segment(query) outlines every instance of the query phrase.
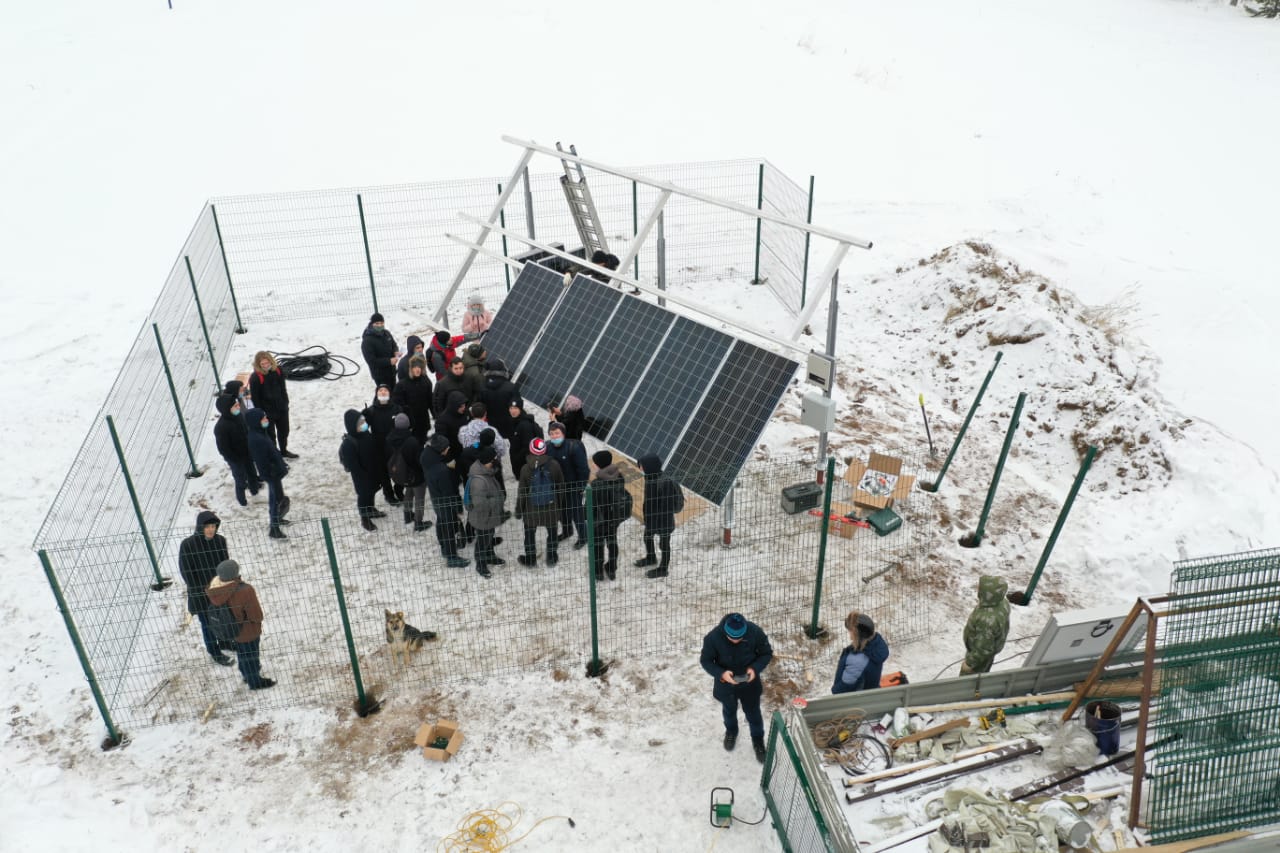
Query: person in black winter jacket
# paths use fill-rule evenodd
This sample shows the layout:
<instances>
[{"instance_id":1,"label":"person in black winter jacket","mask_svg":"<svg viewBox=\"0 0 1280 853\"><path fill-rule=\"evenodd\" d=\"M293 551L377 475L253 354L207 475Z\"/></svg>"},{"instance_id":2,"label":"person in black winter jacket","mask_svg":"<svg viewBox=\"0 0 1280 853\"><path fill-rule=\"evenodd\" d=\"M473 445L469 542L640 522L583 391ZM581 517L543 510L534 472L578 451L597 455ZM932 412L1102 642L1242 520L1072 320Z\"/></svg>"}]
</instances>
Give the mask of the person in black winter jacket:
<instances>
[{"instance_id":1,"label":"person in black winter jacket","mask_svg":"<svg viewBox=\"0 0 1280 853\"><path fill-rule=\"evenodd\" d=\"M394 338L386 328L383 315L375 312L371 317L368 325L362 334L361 351L375 385L386 385L390 390L396 383L396 372L399 356L398 346Z\"/></svg>"},{"instance_id":2,"label":"person in black winter jacket","mask_svg":"<svg viewBox=\"0 0 1280 853\"><path fill-rule=\"evenodd\" d=\"M424 520L426 486L420 460L422 447L410 430L409 418L405 413L399 413L393 418L394 427L384 443L389 472L396 469L389 462L398 456L404 461L403 468L406 476L395 484L404 489L404 502L402 506L405 524L413 523L415 532L425 531L432 523Z\"/></svg>"},{"instance_id":3,"label":"person in black winter jacket","mask_svg":"<svg viewBox=\"0 0 1280 853\"><path fill-rule=\"evenodd\" d=\"M281 525L287 523L284 518L288 511L288 499L284 492L282 481L289 469L280 452L270 438L267 431L270 423L265 411L259 408L254 408L245 413L249 427L248 439L250 452L259 473L268 486L269 506L269 537L277 539L287 538L281 529Z\"/></svg>"},{"instance_id":4,"label":"person in black winter jacket","mask_svg":"<svg viewBox=\"0 0 1280 853\"><path fill-rule=\"evenodd\" d=\"M514 422L509 413L510 402L514 399L522 396L518 387L511 379L504 362L500 359L492 359L487 362L484 385L479 398L486 406L492 427L509 443L514 437Z\"/></svg>"},{"instance_id":5,"label":"person in black winter jacket","mask_svg":"<svg viewBox=\"0 0 1280 853\"><path fill-rule=\"evenodd\" d=\"M408 379L412 360L415 355L422 358L425 366L425 342L416 335L410 335L407 339L406 346L407 352L401 357L397 366L397 385Z\"/></svg>"},{"instance_id":6,"label":"person in black winter jacket","mask_svg":"<svg viewBox=\"0 0 1280 853\"><path fill-rule=\"evenodd\" d=\"M236 379L227 381L214 403L217 408L217 399L228 398L228 408L231 401L239 402L241 413L237 418L245 434L246 447L247 445L248 423L244 415L247 410L254 407L246 384ZM264 484L250 458L247 473L253 493Z\"/></svg>"},{"instance_id":7,"label":"person in black winter jacket","mask_svg":"<svg viewBox=\"0 0 1280 853\"><path fill-rule=\"evenodd\" d=\"M435 517L436 537L449 568L463 568L469 565L469 561L459 556L460 539L462 535L461 517L464 509L460 493L461 479L453 468L449 467L450 447L448 438L438 433L431 437L421 454L420 461Z\"/></svg>"},{"instance_id":8,"label":"person in black winter jacket","mask_svg":"<svg viewBox=\"0 0 1280 853\"><path fill-rule=\"evenodd\" d=\"M432 408L433 384L427 373L425 360L420 356L410 357L407 377L398 382L392 393L392 399L409 418L411 431L420 444L424 444L431 427L433 410Z\"/></svg>"},{"instance_id":9,"label":"person in black winter jacket","mask_svg":"<svg viewBox=\"0 0 1280 853\"><path fill-rule=\"evenodd\" d=\"M289 418L289 401L285 378L275 358L269 351L259 351L254 358L254 369L250 376L250 387L251 395L256 405L266 411L271 424L269 434L285 459L297 458L296 454L290 452L287 448L290 431Z\"/></svg>"},{"instance_id":10,"label":"person in black winter jacket","mask_svg":"<svg viewBox=\"0 0 1280 853\"><path fill-rule=\"evenodd\" d=\"M524 411L522 398L516 397L510 401L508 412L514 425L509 452L512 473L515 477L519 477L529 456L529 448L533 438L544 438L544 432L532 415Z\"/></svg>"},{"instance_id":11,"label":"person in black winter jacket","mask_svg":"<svg viewBox=\"0 0 1280 853\"><path fill-rule=\"evenodd\" d=\"M224 395L216 397L215 406L220 415L213 431L218 452L228 464L233 477L236 499L240 506L247 506L246 490L253 495L257 494L262 484L257 477L256 469L249 451L248 435L239 397Z\"/></svg>"},{"instance_id":12,"label":"person in black winter jacket","mask_svg":"<svg viewBox=\"0 0 1280 853\"><path fill-rule=\"evenodd\" d=\"M376 451L379 456L379 467L380 473L379 482L384 498L388 504L394 506L400 504L403 493L403 487L397 487L392 481L386 467L385 442L394 425L393 420L396 415L401 413L400 407L391 401L391 389L385 385L379 385L374 400L362 412L369 426L370 431L375 439Z\"/></svg>"},{"instance_id":13,"label":"person in black winter jacket","mask_svg":"<svg viewBox=\"0 0 1280 853\"><path fill-rule=\"evenodd\" d=\"M464 360L460 357L456 357L450 362L448 371L436 382L433 398L433 412L437 417L446 410L448 397L455 392L462 393L468 403L474 402L467 393L467 383L464 376L465 370Z\"/></svg>"},{"instance_id":14,"label":"person in black winter jacket","mask_svg":"<svg viewBox=\"0 0 1280 853\"><path fill-rule=\"evenodd\" d=\"M598 470L591 486L591 522L593 526L593 563L596 579L615 580L619 548L617 538L618 527L631 515L632 499L626 489L622 474L614 463L611 451L601 450L592 455L592 463ZM604 561L604 552L607 547L608 559Z\"/></svg>"},{"instance_id":15,"label":"person in black winter jacket","mask_svg":"<svg viewBox=\"0 0 1280 853\"><path fill-rule=\"evenodd\" d=\"M216 575L217 565L229 558L226 540L218 531L220 520L215 513L205 510L197 515L195 533L181 542L178 554L179 571L186 586L187 612L198 617L205 649L215 662L224 666L230 666L235 662L223 651L234 644L223 644L213 636L208 623L209 602L207 596L208 586Z\"/></svg>"},{"instance_id":16,"label":"person in black winter jacket","mask_svg":"<svg viewBox=\"0 0 1280 853\"><path fill-rule=\"evenodd\" d=\"M452 455L454 459L459 458L463 449L459 437L459 430L471 419L467 413L467 402L463 393L459 391L450 393L446 402L445 409L436 419L436 432L449 438Z\"/></svg>"},{"instance_id":17,"label":"person in black winter jacket","mask_svg":"<svg viewBox=\"0 0 1280 853\"><path fill-rule=\"evenodd\" d=\"M675 528L675 515L685 507L682 489L663 472L660 459L655 453L641 457L638 462L645 475L643 508L644 526L643 538L646 555L635 563L636 567L658 566L646 572L648 578L659 578L668 576L670 563L670 537ZM661 552L661 562L656 557L654 543L656 535Z\"/></svg>"},{"instance_id":18,"label":"person in black winter jacket","mask_svg":"<svg viewBox=\"0 0 1280 853\"><path fill-rule=\"evenodd\" d=\"M704 637L700 660L701 667L714 678L713 697L721 703L725 729L724 749L733 750L738 734L737 705L741 705L748 724L756 757L762 764L765 758L764 727L760 704L763 688L761 674L771 661L773 654L768 637L759 626L747 621L740 613L732 613L725 616L716 627Z\"/></svg>"},{"instance_id":19,"label":"person in black winter jacket","mask_svg":"<svg viewBox=\"0 0 1280 853\"><path fill-rule=\"evenodd\" d=\"M369 531L377 530L371 518L382 517L386 514L374 507L374 498L380 482L379 469L381 454L377 452L374 439L363 415L354 409L348 409L344 414L345 433L339 452L340 461L351 476L362 526Z\"/></svg>"},{"instance_id":20,"label":"person in black winter jacket","mask_svg":"<svg viewBox=\"0 0 1280 853\"><path fill-rule=\"evenodd\" d=\"M563 425L557 422L550 422L547 433L548 456L558 462L564 477L565 487L561 504L561 531L558 536L559 541L569 538L576 528L577 538L573 546L575 550L587 545L585 512L583 501L585 488L590 475L590 470L584 445L579 441L566 438Z\"/></svg>"},{"instance_id":21,"label":"person in black winter jacket","mask_svg":"<svg viewBox=\"0 0 1280 853\"><path fill-rule=\"evenodd\" d=\"M552 419L563 424L566 437L572 439L581 440L587 428L586 418L581 400L573 395L568 395L562 404L550 408L549 413ZM598 436L603 438L604 434Z\"/></svg>"}]
</instances>

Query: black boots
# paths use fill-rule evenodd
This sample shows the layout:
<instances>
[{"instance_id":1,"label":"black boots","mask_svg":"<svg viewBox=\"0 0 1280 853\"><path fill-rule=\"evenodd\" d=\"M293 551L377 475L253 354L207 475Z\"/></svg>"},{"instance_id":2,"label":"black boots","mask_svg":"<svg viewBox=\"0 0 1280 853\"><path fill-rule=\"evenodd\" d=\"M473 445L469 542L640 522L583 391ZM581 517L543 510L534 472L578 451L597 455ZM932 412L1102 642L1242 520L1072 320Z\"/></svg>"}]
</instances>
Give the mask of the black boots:
<instances>
[{"instance_id":1,"label":"black boots","mask_svg":"<svg viewBox=\"0 0 1280 853\"><path fill-rule=\"evenodd\" d=\"M732 751L736 744L737 732L725 732L723 743L725 751Z\"/></svg>"},{"instance_id":2,"label":"black boots","mask_svg":"<svg viewBox=\"0 0 1280 853\"><path fill-rule=\"evenodd\" d=\"M286 539L287 537L278 525L271 525L269 529L269 538L276 539Z\"/></svg>"},{"instance_id":3,"label":"black boots","mask_svg":"<svg viewBox=\"0 0 1280 853\"><path fill-rule=\"evenodd\" d=\"M404 510L403 513L403 520L405 524L409 524L413 522L414 514L412 510Z\"/></svg>"},{"instance_id":4,"label":"black boots","mask_svg":"<svg viewBox=\"0 0 1280 853\"><path fill-rule=\"evenodd\" d=\"M424 521L420 522L415 522L413 528L414 532L422 532L430 529L433 524L431 521Z\"/></svg>"},{"instance_id":5,"label":"black boots","mask_svg":"<svg viewBox=\"0 0 1280 853\"><path fill-rule=\"evenodd\" d=\"M758 761L763 764L766 757L766 749L763 737L752 737L752 744L755 755Z\"/></svg>"},{"instance_id":6,"label":"black boots","mask_svg":"<svg viewBox=\"0 0 1280 853\"><path fill-rule=\"evenodd\" d=\"M517 557L517 560L520 565L528 567L536 567L537 563L536 555L523 554Z\"/></svg>"},{"instance_id":7,"label":"black boots","mask_svg":"<svg viewBox=\"0 0 1280 853\"><path fill-rule=\"evenodd\" d=\"M635 561L634 566L638 568L648 567L657 565L658 560L655 554L651 553L645 556L645 557Z\"/></svg>"},{"instance_id":8,"label":"black boots","mask_svg":"<svg viewBox=\"0 0 1280 853\"><path fill-rule=\"evenodd\" d=\"M370 517L366 516L361 518L361 526L367 531L375 531L377 528Z\"/></svg>"}]
</instances>

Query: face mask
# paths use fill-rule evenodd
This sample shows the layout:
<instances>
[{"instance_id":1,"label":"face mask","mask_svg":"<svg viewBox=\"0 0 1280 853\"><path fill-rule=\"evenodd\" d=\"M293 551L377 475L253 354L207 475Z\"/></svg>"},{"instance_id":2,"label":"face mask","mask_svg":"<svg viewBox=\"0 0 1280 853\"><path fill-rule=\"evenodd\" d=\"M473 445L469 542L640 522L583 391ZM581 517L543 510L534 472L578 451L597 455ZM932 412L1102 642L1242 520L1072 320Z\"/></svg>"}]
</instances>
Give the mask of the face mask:
<instances>
[{"instance_id":1,"label":"face mask","mask_svg":"<svg viewBox=\"0 0 1280 853\"><path fill-rule=\"evenodd\" d=\"M564 441L564 437L558 438L553 438L549 440L551 444L557 447L561 446Z\"/></svg>"},{"instance_id":2,"label":"face mask","mask_svg":"<svg viewBox=\"0 0 1280 853\"><path fill-rule=\"evenodd\" d=\"M230 413L234 416L239 416L241 413L241 408L238 406L234 406L230 409Z\"/></svg>"},{"instance_id":3,"label":"face mask","mask_svg":"<svg viewBox=\"0 0 1280 853\"><path fill-rule=\"evenodd\" d=\"M359 432L369 432L369 426L367 422L360 424L358 428Z\"/></svg>"},{"instance_id":4,"label":"face mask","mask_svg":"<svg viewBox=\"0 0 1280 853\"><path fill-rule=\"evenodd\" d=\"M261 423L260 426L264 429L268 428L269 424L269 421L264 419Z\"/></svg>"},{"instance_id":5,"label":"face mask","mask_svg":"<svg viewBox=\"0 0 1280 853\"><path fill-rule=\"evenodd\" d=\"M389 397L380 395L376 398L380 404L385 404L389 401Z\"/></svg>"}]
</instances>

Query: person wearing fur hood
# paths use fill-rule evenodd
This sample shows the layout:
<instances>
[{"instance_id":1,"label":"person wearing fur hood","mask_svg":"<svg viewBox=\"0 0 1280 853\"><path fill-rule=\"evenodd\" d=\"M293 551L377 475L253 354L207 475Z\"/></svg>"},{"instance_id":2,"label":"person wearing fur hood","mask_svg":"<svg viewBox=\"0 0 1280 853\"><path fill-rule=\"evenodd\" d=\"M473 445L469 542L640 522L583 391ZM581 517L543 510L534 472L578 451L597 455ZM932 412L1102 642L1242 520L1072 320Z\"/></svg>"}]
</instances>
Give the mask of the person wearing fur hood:
<instances>
[{"instance_id":1,"label":"person wearing fur hood","mask_svg":"<svg viewBox=\"0 0 1280 853\"><path fill-rule=\"evenodd\" d=\"M267 351L258 351L254 357L254 367L249 380L250 394L256 406L266 411L271 424L267 432L285 459L296 459L298 455L287 450L290 431L289 416L289 400L285 377L274 355Z\"/></svg>"},{"instance_id":2,"label":"person wearing fur hood","mask_svg":"<svg viewBox=\"0 0 1280 853\"><path fill-rule=\"evenodd\" d=\"M484 298L478 295L470 295L467 300L467 310L463 313L462 324L462 330L464 334L481 335L489 329L493 320L493 313L485 307Z\"/></svg>"}]
</instances>

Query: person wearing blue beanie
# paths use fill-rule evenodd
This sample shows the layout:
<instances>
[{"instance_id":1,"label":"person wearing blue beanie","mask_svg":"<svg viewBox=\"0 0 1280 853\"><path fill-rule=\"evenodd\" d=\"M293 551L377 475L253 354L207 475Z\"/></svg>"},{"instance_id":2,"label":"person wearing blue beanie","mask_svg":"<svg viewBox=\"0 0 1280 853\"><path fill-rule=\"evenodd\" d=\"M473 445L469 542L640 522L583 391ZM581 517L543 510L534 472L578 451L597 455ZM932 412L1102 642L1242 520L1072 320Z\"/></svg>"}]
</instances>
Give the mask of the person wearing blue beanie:
<instances>
[{"instance_id":1,"label":"person wearing blue beanie","mask_svg":"<svg viewBox=\"0 0 1280 853\"><path fill-rule=\"evenodd\" d=\"M763 764L765 758L764 727L760 703L763 692L761 674L771 661L773 654L769 640L763 629L747 620L740 612L726 615L715 628L704 637L700 661L701 667L714 678L713 696L722 706L725 731L723 746L730 751L735 747L739 729L737 710L739 703L747 721L756 758Z\"/></svg>"}]
</instances>

